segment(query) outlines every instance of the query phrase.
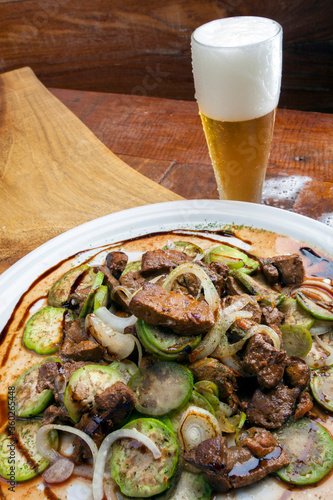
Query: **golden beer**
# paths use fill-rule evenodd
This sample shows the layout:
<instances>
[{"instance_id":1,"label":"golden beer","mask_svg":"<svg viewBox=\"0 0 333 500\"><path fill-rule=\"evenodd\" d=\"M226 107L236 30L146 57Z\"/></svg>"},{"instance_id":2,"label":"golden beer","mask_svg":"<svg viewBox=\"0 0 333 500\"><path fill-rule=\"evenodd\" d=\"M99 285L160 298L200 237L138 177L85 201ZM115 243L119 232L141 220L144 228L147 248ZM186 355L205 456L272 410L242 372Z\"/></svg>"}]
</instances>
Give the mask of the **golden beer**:
<instances>
[{"instance_id":1,"label":"golden beer","mask_svg":"<svg viewBox=\"0 0 333 500\"><path fill-rule=\"evenodd\" d=\"M201 118L218 187L220 199L236 200L260 203L264 178L270 150L275 118L275 109L264 116L251 120L230 122L211 119L200 112Z\"/></svg>"},{"instance_id":2,"label":"golden beer","mask_svg":"<svg viewBox=\"0 0 333 500\"><path fill-rule=\"evenodd\" d=\"M196 96L203 127L221 199L247 201L260 203L264 179L271 145L276 110L280 93L282 60L282 30L280 25L274 21L264 18L242 16L213 21L196 29L192 36L192 62Z\"/></svg>"}]
</instances>

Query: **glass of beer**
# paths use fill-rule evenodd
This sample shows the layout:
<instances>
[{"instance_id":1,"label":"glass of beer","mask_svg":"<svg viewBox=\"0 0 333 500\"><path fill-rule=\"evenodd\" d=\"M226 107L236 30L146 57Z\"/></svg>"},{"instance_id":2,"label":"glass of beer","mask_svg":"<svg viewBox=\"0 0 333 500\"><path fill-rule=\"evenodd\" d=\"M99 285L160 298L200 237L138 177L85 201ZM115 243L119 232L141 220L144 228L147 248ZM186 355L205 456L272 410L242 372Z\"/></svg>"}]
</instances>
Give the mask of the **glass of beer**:
<instances>
[{"instance_id":1,"label":"glass of beer","mask_svg":"<svg viewBox=\"0 0 333 500\"><path fill-rule=\"evenodd\" d=\"M273 133L275 115L280 93L282 65L282 27L274 21L266 18L241 16L226 18L213 21L201 26L194 31L191 42L193 72L196 98L207 143L217 182L220 199L236 200L260 203Z\"/></svg>"}]
</instances>

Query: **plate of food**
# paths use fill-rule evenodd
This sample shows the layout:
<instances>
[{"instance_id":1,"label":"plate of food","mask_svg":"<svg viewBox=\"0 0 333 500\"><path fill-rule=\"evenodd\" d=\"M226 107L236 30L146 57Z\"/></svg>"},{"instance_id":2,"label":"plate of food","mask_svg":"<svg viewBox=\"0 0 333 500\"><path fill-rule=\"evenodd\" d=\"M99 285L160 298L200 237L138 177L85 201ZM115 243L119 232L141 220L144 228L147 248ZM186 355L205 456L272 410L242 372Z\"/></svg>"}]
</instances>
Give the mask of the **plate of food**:
<instances>
[{"instance_id":1,"label":"plate of food","mask_svg":"<svg viewBox=\"0 0 333 500\"><path fill-rule=\"evenodd\" d=\"M333 368L333 230L319 222L274 208L249 203L212 200L193 200L150 205L106 216L66 232L27 255L0 276L0 416L0 494L7 499L129 499L133 498L172 499L250 499L331 498L333 459Z\"/></svg>"}]
</instances>

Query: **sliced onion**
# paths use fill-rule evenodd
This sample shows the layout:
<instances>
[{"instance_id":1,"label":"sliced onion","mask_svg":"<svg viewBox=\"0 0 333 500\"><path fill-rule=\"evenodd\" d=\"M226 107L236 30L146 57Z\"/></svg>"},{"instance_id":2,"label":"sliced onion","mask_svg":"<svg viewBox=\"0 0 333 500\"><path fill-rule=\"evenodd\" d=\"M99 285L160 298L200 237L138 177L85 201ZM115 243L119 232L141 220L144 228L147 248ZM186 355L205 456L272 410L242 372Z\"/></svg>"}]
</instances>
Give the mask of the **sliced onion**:
<instances>
[{"instance_id":1,"label":"sliced onion","mask_svg":"<svg viewBox=\"0 0 333 500\"><path fill-rule=\"evenodd\" d=\"M332 321L327 321L315 320L315 321L313 325L309 330L312 336L318 335L316 336L322 335L326 333L328 333L333 330L333 325Z\"/></svg>"},{"instance_id":2,"label":"sliced onion","mask_svg":"<svg viewBox=\"0 0 333 500\"><path fill-rule=\"evenodd\" d=\"M60 483L68 479L72 475L74 468L74 463L66 458L62 457L57 460L49 467L46 470L43 474L43 477L47 483L51 484L55 484Z\"/></svg>"},{"instance_id":3,"label":"sliced onion","mask_svg":"<svg viewBox=\"0 0 333 500\"><path fill-rule=\"evenodd\" d=\"M252 313L248 311L241 311L241 308L245 306L250 301L246 297L242 297L231 305L224 309L219 308L216 321L213 327L209 331L204 338L189 356L190 361L192 362L214 354L217 356L224 357L232 354L222 348L216 354L216 350L220 348L219 344L223 339L223 347L228 346L229 344L226 336L226 332L236 319L243 317L244 318L248 318L252 316ZM235 352L231 353L235 355Z\"/></svg>"},{"instance_id":4,"label":"sliced onion","mask_svg":"<svg viewBox=\"0 0 333 500\"><path fill-rule=\"evenodd\" d=\"M255 325L251 327L250 326L249 332L253 334L262 334L262 333L268 336L273 342L273 344L276 349L280 349L281 347L281 343L280 339L278 335L273 329L268 326L264 325Z\"/></svg>"},{"instance_id":5,"label":"sliced onion","mask_svg":"<svg viewBox=\"0 0 333 500\"><path fill-rule=\"evenodd\" d=\"M166 279L163 284L163 288L169 292L171 291L175 280L180 276L184 274L189 273L195 275L200 281L202 287L204 291L204 295L205 299L214 313L216 313L220 307L220 299L216 289L213 284L210 278L207 274L202 267L192 262L188 263L185 263L178 266L170 273Z\"/></svg>"},{"instance_id":6,"label":"sliced onion","mask_svg":"<svg viewBox=\"0 0 333 500\"><path fill-rule=\"evenodd\" d=\"M218 421L213 414L206 410L195 406L189 406L187 410L182 417L179 428L179 436L182 442L185 451L189 451L197 446L204 441L217 436L221 434L221 430Z\"/></svg>"},{"instance_id":7,"label":"sliced onion","mask_svg":"<svg viewBox=\"0 0 333 500\"><path fill-rule=\"evenodd\" d=\"M236 430L241 418L239 414L231 416L226 416L223 412L219 411L216 412L216 417L220 426L222 432L229 433L227 434L232 434L236 432Z\"/></svg>"},{"instance_id":8,"label":"sliced onion","mask_svg":"<svg viewBox=\"0 0 333 500\"><path fill-rule=\"evenodd\" d=\"M120 332L115 331L103 321L95 314L86 315L85 326L94 339L104 347L105 347L110 355L114 355L120 360L128 357L134 351L135 341L133 335L118 333ZM97 313L102 308L100 308L95 312Z\"/></svg>"},{"instance_id":9,"label":"sliced onion","mask_svg":"<svg viewBox=\"0 0 333 500\"><path fill-rule=\"evenodd\" d=\"M103 481L106 464L111 455L111 446L117 439L128 438L133 439L141 443L152 452L154 459L159 459L161 456L161 452L152 440L148 437L135 429L120 429L108 435L103 441L99 449L95 464L94 471L92 488L94 500L103 500L104 494Z\"/></svg>"},{"instance_id":10,"label":"sliced onion","mask_svg":"<svg viewBox=\"0 0 333 500\"><path fill-rule=\"evenodd\" d=\"M126 298L130 300L132 296L132 294L128 288L124 286L120 285L114 287L111 292L111 298L113 301L116 293L121 291L126 297Z\"/></svg>"},{"instance_id":11,"label":"sliced onion","mask_svg":"<svg viewBox=\"0 0 333 500\"><path fill-rule=\"evenodd\" d=\"M109 311L106 307L99 307L95 312L96 316L115 331L123 334L126 327L134 325L138 319L133 315L129 317L121 317L117 316Z\"/></svg>"},{"instance_id":12,"label":"sliced onion","mask_svg":"<svg viewBox=\"0 0 333 500\"><path fill-rule=\"evenodd\" d=\"M56 424L48 424L43 426L38 430L36 438L36 446L38 451L41 455L52 463L61 458L63 458L58 452L51 447L49 441L47 437L48 433L53 430L58 430L76 435L83 439L89 447L91 451L93 457L94 463L97 457L98 451L97 447L95 443L87 434L80 430L73 427L64 425Z\"/></svg>"},{"instance_id":13,"label":"sliced onion","mask_svg":"<svg viewBox=\"0 0 333 500\"><path fill-rule=\"evenodd\" d=\"M233 370L239 376L248 377L252 377L255 375L250 375L244 371L242 367L241 366L239 359L236 355L232 355L234 356L222 357L218 357L219 360L224 364Z\"/></svg>"},{"instance_id":14,"label":"sliced onion","mask_svg":"<svg viewBox=\"0 0 333 500\"><path fill-rule=\"evenodd\" d=\"M117 484L112 478L108 478L104 486L104 491L106 499L107 500L123 500L123 496L119 493Z\"/></svg>"},{"instance_id":15,"label":"sliced onion","mask_svg":"<svg viewBox=\"0 0 333 500\"><path fill-rule=\"evenodd\" d=\"M321 346L323 350L327 352L330 355L324 358L320 357L321 358L315 358L314 355L310 353L302 359L308 364L309 368L320 368L329 366L333 364L333 347L330 346L326 344L322 341L318 335L313 336L320 347Z\"/></svg>"}]
</instances>

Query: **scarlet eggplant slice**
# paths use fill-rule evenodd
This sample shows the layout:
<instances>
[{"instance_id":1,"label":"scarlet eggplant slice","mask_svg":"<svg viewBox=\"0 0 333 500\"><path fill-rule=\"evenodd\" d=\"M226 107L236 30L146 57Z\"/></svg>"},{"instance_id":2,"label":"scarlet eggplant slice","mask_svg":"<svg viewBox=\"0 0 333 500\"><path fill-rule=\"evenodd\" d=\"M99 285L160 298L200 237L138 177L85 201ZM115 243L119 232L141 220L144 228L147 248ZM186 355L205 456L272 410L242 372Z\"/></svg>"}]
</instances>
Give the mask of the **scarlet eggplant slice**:
<instances>
[{"instance_id":1,"label":"scarlet eggplant slice","mask_svg":"<svg viewBox=\"0 0 333 500\"><path fill-rule=\"evenodd\" d=\"M15 391L15 413L17 417L24 418L35 416L41 413L50 403L54 394L50 389L45 389L40 392L36 389L38 378L39 369L42 364L54 361L60 361L55 358L50 357L45 359L40 363L34 365L23 372L14 383Z\"/></svg>"},{"instance_id":2,"label":"scarlet eggplant slice","mask_svg":"<svg viewBox=\"0 0 333 500\"><path fill-rule=\"evenodd\" d=\"M177 359L179 355L191 353L194 348L198 345L201 340L201 335L191 336L182 336L175 334L170 330L151 325L142 320L138 320L136 326L139 339L147 350L159 358L168 361Z\"/></svg>"},{"instance_id":3,"label":"scarlet eggplant slice","mask_svg":"<svg viewBox=\"0 0 333 500\"><path fill-rule=\"evenodd\" d=\"M174 476L178 460L178 449L176 437L167 425L158 420L150 418L142 418L130 422L123 429L135 429L151 439L162 452L162 456L158 459L154 459L152 454L141 444L137 441L128 438L119 440L113 444L110 464L112 477L116 482L124 495L131 497L151 497L164 491L170 486L170 479Z\"/></svg>"},{"instance_id":4,"label":"scarlet eggplant slice","mask_svg":"<svg viewBox=\"0 0 333 500\"><path fill-rule=\"evenodd\" d=\"M73 312L63 308L57 307L47 306L34 314L28 321L25 328L23 336L23 344L29 349L41 355L48 355L57 352L60 348L61 343L63 339L63 325L64 321L74 320L75 316Z\"/></svg>"},{"instance_id":5,"label":"scarlet eggplant slice","mask_svg":"<svg viewBox=\"0 0 333 500\"><path fill-rule=\"evenodd\" d=\"M329 411L333 411L333 366L329 366L331 367L311 371L311 377L310 386L314 397L318 403Z\"/></svg>"},{"instance_id":6,"label":"scarlet eggplant slice","mask_svg":"<svg viewBox=\"0 0 333 500\"><path fill-rule=\"evenodd\" d=\"M125 377L119 372L109 366L97 365L86 365L74 372L69 381L65 391L64 402L71 418L77 423L80 419L82 413L89 411L94 408L96 394L103 392L107 388L119 381L125 383L126 383Z\"/></svg>"},{"instance_id":7,"label":"scarlet eggplant slice","mask_svg":"<svg viewBox=\"0 0 333 500\"><path fill-rule=\"evenodd\" d=\"M299 291L297 294L297 300L300 305L309 313L315 318L320 320L329 321L333 321L333 312L321 306L310 299L303 293Z\"/></svg>"},{"instance_id":8,"label":"scarlet eggplant slice","mask_svg":"<svg viewBox=\"0 0 333 500\"><path fill-rule=\"evenodd\" d=\"M35 477L42 473L49 464L49 461L42 456L37 450L36 445L36 436L38 431L42 425L42 421L37 419L29 420L16 420L13 434L11 425L7 427L0 436L0 475L6 479L11 479L15 474L15 481L26 481ZM53 430L49 433L48 438L52 447L58 449L58 432Z\"/></svg>"},{"instance_id":9,"label":"scarlet eggplant slice","mask_svg":"<svg viewBox=\"0 0 333 500\"><path fill-rule=\"evenodd\" d=\"M136 396L138 402L136 406L137 411L146 415L157 416L161 416L166 415L181 408L187 403L191 396L193 387L193 377L190 371L185 367L174 362L159 362L152 366L135 374L130 381L129 384Z\"/></svg>"},{"instance_id":10,"label":"scarlet eggplant slice","mask_svg":"<svg viewBox=\"0 0 333 500\"><path fill-rule=\"evenodd\" d=\"M299 485L306 485L315 484L326 476L331 470L333 466L333 442L332 438L326 429L320 424L307 418L297 420L291 419L279 429L273 433L278 442L288 455L290 460L290 464L279 469L276 473L280 479L288 483Z\"/></svg>"}]
</instances>

